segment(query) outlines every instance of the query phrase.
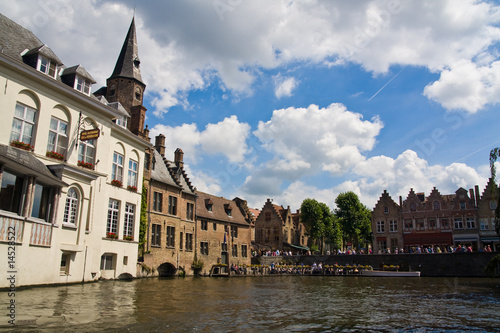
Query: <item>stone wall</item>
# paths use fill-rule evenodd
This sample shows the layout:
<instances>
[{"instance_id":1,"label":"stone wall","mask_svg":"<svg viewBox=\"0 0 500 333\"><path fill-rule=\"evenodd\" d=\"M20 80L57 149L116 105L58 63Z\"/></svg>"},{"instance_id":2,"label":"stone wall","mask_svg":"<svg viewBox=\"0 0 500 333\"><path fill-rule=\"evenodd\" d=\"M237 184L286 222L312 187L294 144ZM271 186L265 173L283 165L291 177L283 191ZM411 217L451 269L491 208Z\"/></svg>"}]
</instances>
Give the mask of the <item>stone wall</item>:
<instances>
[{"instance_id":1,"label":"stone wall","mask_svg":"<svg viewBox=\"0 0 500 333\"><path fill-rule=\"evenodd\" d=\"M319 255L305 256L296 256L260 257L252 259L252 263L268 264L281 262L291 264L300 264L311 265L315 262L325 265L332 265L336 264L343 265L351 264L370 265L376 270L381 268L385 265L398 265L402 271L412 270L421 272L421 276L432 277L485 277L487 276L483 271L487 264L497 253L444 253L442 254L394 254L372 255L339 255L323 256Z\"/></svg>"}]
</instances>

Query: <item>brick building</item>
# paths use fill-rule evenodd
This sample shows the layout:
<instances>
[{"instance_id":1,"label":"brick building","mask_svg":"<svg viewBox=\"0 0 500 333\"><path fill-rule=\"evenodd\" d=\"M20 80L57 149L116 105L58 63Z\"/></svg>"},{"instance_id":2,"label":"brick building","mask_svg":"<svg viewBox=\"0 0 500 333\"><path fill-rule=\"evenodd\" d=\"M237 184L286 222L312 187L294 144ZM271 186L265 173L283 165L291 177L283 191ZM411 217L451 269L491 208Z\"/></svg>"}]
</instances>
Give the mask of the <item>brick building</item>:
<instances>
[{"instance_id":1,"label":"brick building","mask_svg":"<svg viewBox=\"0 0 500 333\"><path fill-rule=\"evenodd\" d=\"M478 224L480 241L482 247L489 245L493 251L500 251L500 239L495 229L495 211L497 207L499 190L497 185L490 178L478 202L478 216L479 226ZM477 188L477 193L479 193Z\"/></svg>"},{"instance_id":2,"label":"brick building","mask_svg":"<svg viewBox=\"0 0 500 333\"><path fill-rule=\"evenodd\" d=\"M259 215L255 222L255 240L256 248L262 250L269 249L273 251L288 251L290 250L294 252L308 250L307 244L308 238L306 234L304 225L300 221L300 212L292 213L289 207L285 208L281 206L273 204L269 198L261 210Z\"/></svg>"},{"instance_id":3,"label":"brick building","mask_svg":"<svg viewBox=\"0 0 500 333\"><path fill-rule=\"evenodd\" d=\"M197 191L196 208L197 238L197 256L204 264L202 273L209 274L213 265L222 264L221 273L228 273L228 270L231 265L249 265L251 261L251 245L252 225L253 217L246 206L246 201L238 198L231 200Z\"/></svg>"},{"instance_id":4,"label":"brick building","mask_svg":"<svg viewBox=\"0 0 500 333\"><path fill-rule=\"evenodd\" d=\"M195 210L196 198L195 189L191 183L183 167L183 153L181 149L177 149L174 154L174 161L168 160L165 156L165 136L160 134L155 139L155 149L151 150L146 153L147 162L145 166L144 179L144 184L147 190L147 212L148 224L144 258L144 264L157 270L160 275L173 275L181 270L190 276L193 272L191 266L195 258L196 244L196 229Z\"/></svg>"}]
</instances>

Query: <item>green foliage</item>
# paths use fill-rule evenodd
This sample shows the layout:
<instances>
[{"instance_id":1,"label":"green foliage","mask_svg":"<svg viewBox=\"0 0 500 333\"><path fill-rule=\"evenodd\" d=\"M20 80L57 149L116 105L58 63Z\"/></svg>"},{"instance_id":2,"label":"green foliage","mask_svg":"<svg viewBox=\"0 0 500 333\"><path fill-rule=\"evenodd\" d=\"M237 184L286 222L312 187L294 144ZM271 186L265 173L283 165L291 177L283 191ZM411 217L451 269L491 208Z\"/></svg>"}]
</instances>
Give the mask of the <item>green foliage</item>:
<instances>
[{"instance_id":1,"label":"green foliage","mask_svg":"<svg viewBox=\"0 0 500 333\"><path fill-rule=\"evenodd\" d=\"M358 197L355 193L350 191L351 192L342 193L336 198L335 202L337 206L335 210L335 214L338 219L342 236L342 240L350 242L356 247L359 248L360 243L366 243L370 240L371 226L371 211L361 203Z\"/></svg>"},{"instance_id":2,"label":"green foliage","mask_svg":"<svg viewBox=\"0 0 500 333\"><path fill-rule=\"evenodd\" d=\"M340 240L340 229L337 220L330 209L325 203L321 203L313 199L305 199L301 205L300 216L301 221L305 226L312 243L311 248L312 251L319 251L323 254L323 249L325 242L334 248L339 248Z\"/></svg>"},{"instance_id":3,"label":"green foliage","mask_svg":"<svg viewBox=\"0 0 500 333\"><path fill-rule=\"evenodd\" d=\"M146 236L148 223L147 214L147 190L146 186L143 185L142 189L141 202L140 220L139 239L139 247L140 251L144 251L144 245L146 241Z\"/></svg>"},{"instance_id":4,"label":"green foliage","mask_svg":"<svg viewBox=\"0 0 500 333\"><path fill-rule=\"evenodd\" d=\"M191 267L195 273L196 274L198 274L202 269L204 265L203 261L199 260L198 260L195 258L191 266Z\"/></svg>"},{"instance_id":5,"label":"green foliage","mask_svg":"<svg viewBox=\"0 0 500 333\"><path fill-rule=\"evenodd\" d=\"M490 151L490 157L489 159L490 163L491 177L494 183L496 184L496 174L495 161L496 163L498 157L500 157L500 148L495 148ZM499 190L498 194L498 199L497 206L495 212L495 226L497 234L500 235L500 190Z\"/></svg>"},{"instance_id":6,"label":"green foliage","mask_svg":"<svg viewBox=\"0 0 500 333\"><path fill-rule=\"evenodd\" d=\"M485 266L484 272L494 277L500 277L500 255L495 255L490 261L486 267Z\"/></svg>"}]
</instances>

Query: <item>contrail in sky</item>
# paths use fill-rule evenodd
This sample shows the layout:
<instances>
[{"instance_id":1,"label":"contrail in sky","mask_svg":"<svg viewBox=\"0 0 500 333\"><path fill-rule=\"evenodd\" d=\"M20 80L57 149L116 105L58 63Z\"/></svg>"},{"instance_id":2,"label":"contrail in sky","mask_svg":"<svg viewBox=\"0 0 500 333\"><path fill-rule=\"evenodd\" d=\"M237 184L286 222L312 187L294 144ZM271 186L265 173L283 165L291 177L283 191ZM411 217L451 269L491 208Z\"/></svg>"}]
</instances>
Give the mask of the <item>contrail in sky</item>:
<instances>
[{"instance_id":1,"label":"contrail in sky","mask_svg":"<svg viewBox=\"0 0 500 333\"><path fill-rule=\"evenodd\" d=\"M402 69L394 76L372 96L370 97L368 101L370 101L378 94L391 82L404 70Z\"/></svg>"}]
</instances>

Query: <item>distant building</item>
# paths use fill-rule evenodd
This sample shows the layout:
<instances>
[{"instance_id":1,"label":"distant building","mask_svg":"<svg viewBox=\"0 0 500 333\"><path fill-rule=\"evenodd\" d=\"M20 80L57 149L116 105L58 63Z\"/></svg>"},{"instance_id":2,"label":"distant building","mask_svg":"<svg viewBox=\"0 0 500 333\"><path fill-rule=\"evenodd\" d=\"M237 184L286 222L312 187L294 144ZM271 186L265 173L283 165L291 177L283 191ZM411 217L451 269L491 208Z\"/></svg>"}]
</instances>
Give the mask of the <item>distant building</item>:
<instances>
[{"instance_id":1,"label":"distant building","mask_svg":"<svg viewBox=\"0 0 500 333\"><path fill-rule=\"evenodd\" d=\"M246 201L238 198L231 200L197 191L196 209L198 260L202 261L204 265L202 273L209 274L213 265L222 265L220 273L227 273L232 265L238 266L249 265L251 261L251 245L252 223L253 218L250 212L246 206Z\"/></svg>"},{"instance_id":2,"label":"distant building","mask_svg":"<svg viewBox=\"0 0 500 333\"><path fill-rule=\"evenodd\" d=\"M495 211L497 207L498 201L499 189L492 179L490 178L481 196L478 200L478 216L479 226L478 224L480 241L482 247L489 246L494 251L500 251L500 239L495 228ZM479 194L479 189L476 187L476 193Z\"/></svg>"},{"instance_id":3,"label":"distant building","mask_svg":"<svg viewBox=\"0 0 500 333\"><path fill-rule=\"evenodd\" d=\"M308 237L306 235L305 227L300 221L300 214L298 210L294 215L291 211L290 207L286 208L273 204L269 198L261 210L255 222L255 240L256 250L263 251L269 250L274 251L288 251L297 252L309 250L307 246Z\"/></svg>"},{"instance_id":4,"label":"distant building","mask_svg":"<svg viewBox=\"0 0 500 333\"><path fill-rule=\"evenodd\" d=\"M2 88L1 104L3 121L0 125L0 255L6 259L11 240L16 244L11 269L17 272L16 286L89 281L101 278L135 277L139 230L139 215L141 204L141 180L143 175L144 151L150 145L127 128L132 112L120 102L109 102L101 95L93 96L91 87L95 81L81 65L66 67L53 51L31 32L0 14L0 84ZM0 272L0 287L7 287L7 271L4 267ZM129 30L135 33L133 20ZM117 62L128 62L126 57ZM128 36L124 44L131 42Z\"/></svg>"}]
</instances>

